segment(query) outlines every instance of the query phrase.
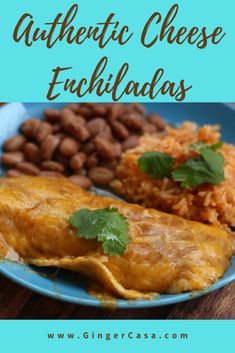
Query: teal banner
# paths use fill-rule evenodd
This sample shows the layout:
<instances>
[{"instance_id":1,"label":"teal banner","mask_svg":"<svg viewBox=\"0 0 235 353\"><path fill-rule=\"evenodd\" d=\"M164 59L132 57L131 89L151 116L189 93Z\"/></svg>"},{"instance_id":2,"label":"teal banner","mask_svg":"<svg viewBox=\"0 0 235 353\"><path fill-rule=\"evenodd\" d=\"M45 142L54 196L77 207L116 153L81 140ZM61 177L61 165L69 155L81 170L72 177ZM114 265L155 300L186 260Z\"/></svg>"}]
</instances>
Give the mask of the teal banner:
<instances>
[{"instance_id":1,"label":"teal banner","mask_svg":"<svg viewBox=\"0 0 235 353\"><path fill-rule=\"evenodd\" d=\"M111 353L130 352L141 353L145 352L152 353L186 353L211 352L216 353L227 352L231 351L233 344L234 321L161 321L145 320L139 321L135 320L117 321L102 320L88 321L73 321L32 321L9 320L7 321L0 321L0 337L2 350L12 353L16 352L32 353L30 352L38 353L45 352L56 353L60 352L67 353L71 353L75 352L84 353L104 352Z\"/></svg>"},{"instance_id":2,"label":"teal banner","mask_svg":"<svg viewBox=\"0 0 235 353\"><path fill-rule=\"evenodd\" d=\"M29 1L9 0L0 3L0 75L1 79L0 94L0 101L126 101L193 102L234 101L235 23L234 19L235 9L234 0L225 0L221 2L210 0L179 1L141 0L137 1L105 0L96 1L80 0Z\"/></svg>"}]
</instances>

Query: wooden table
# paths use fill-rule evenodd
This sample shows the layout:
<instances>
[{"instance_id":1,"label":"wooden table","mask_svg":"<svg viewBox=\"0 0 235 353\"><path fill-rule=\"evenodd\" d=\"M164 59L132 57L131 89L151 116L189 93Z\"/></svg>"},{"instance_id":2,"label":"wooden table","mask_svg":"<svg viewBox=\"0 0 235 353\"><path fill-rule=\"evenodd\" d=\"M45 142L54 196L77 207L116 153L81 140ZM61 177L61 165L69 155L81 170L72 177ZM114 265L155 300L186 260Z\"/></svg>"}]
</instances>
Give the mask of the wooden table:
<instances>
[{"instance_id":1,"label":"wooden table","mask_svg":"<svg viewBox=\"0 0 235 353\"><path fill-rule=\"evenodd\" d=\"M175 305L145 309L129 310L115 310L113 311L76 305L58 301L40 295L22 287L0 275L0 319L235 319L235 282L217 291L203 297Z\"/></svg>"}]
</instances>

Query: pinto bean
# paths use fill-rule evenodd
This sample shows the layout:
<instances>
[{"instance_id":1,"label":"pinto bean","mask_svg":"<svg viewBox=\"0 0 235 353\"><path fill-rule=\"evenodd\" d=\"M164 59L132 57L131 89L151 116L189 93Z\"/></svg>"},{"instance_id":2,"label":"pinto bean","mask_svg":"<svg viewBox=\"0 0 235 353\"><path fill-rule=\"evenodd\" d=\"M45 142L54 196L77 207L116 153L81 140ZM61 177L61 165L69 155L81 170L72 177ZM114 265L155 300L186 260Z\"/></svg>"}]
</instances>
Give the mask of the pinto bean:
<instances>
[{"instance_id":1,"label":"pinto bean","mask_svg":"<svg viewBox=\"0 0 235 353\"><path fill-rule=\"evenodd\" d=\"M62 111L61 116L61 124L63 129L67 132L74 136L77 139L81 141L86 141L90 136L89 132L85 126L85 119L80 116L75 115L70 109L66 108L65 107Z\"/></svg>"},{"instance_id":2,"label":"pinto bean","mask_svg":"<svg viewBox=\"0 0 235 353\"><path fill-rule=\"evenodd\" d=\"M63 139L60 145L59 150L62 155L66 157L71 157L75 154L76 154L79 149L80 145L80 143L73 138L67 137Z\"/></svg>"},{"instance_id":3,"label":"pinto bean","mask_svg":"<svg viewBox=\"0 0 235 353\"><path fill-rule=\"evenodd\" d=\"M82 150L85 152L83 153L89 154L93 153L95 150L94 143L92 141L88 141L90 142L87 142L82 145Z\"/></svg>"},{"instance_id":4,"label":"pinto bean","mask_svg":"<svg viewBox=\"0 0 235 353\"><path fill-rule=\"evenodd\" d=\"M109 142L109 141L104 139L101 137L97 137L94 141L95 148L98 154L102 157L107 160L113 160L116 156L116 152L117 154L116 148L113 143Z\"/></svg>"},{"instance_id":5,"label":"pinto bean","mask_svg":"<svg viewBox=\"0 0 235 353\"><path fill-rule=\"evenodd\" d=\"M85 125L85 119L81 116L76 115L73 111L67 108L63 108L61 112L61 124L63 129L68 132L72 132L74 128L77 124L81 125Z\"/></svg>"},{"instance_id":6,"label":"pinto bean","mask_svg":"<svg viewBox=\"0 0 235 353\"><path fill-rule=\"evenodd\" d=\"M24 175L24 174L16 169L9 169L6 174L7 177L18 177Z\"/></svg>"},{"instance_id":7,"label":"pinto bean","mask_svg":"<svg viewBox=\"0 0 235 353\"><path fill-rule=\"evenodd\" d=\"M34 164L39 164L41 160L41 156L40 149L35 143L30 143L30 142L26 144L24 148L24 153L27 161L32 162Z\"/></svg>"},{"instance_id":8,"label":"pinto bean","mask_svg":"<svg viewBox=\"0 0 235 353\"><path fill-rule=\"evenodd\" d=\"M24 161L17 164L17 170L18 170L23 173L27 175L35 176L39 175L40 171L40 169L36 166L33 164L29 162Z\"/></svg>"},{"instance_id":9,"label":"pinto bean","mask_svg":"<svg viewBox=\"0 0 235 353\"><path fill-rule=\"evenodd\" d=\"M63 165L57 162L53 161L46 161L42 162L41 166L43 170L45 170L54 172L63 173L65 168L64 167Z\"/></svg>"},{"instance_id":10,"label":"pinto bean","mask_svg":"<svg viewBox=\"0 0 235 353\"><path fill-rule=\"evenodd\" d=\"M45 170L40 172L40 176L49 177L63 177L63 173L62 175L61 173L52 171Z\"/></svg>"},{"instance_id":11,"label":"pinto bean","mask_svg":"<svg viewBox=\"0 0 235 353\"><path fill-rule=\"evenodd\" d=\"M144 115L146 111L144 105L140 103L134 102L136 103L129 103L127 106L127 110L132 111L134 111L142 115Z\"/></svg>"},{"instance_id":12,"label":"pinto bean","mask_svg":"<svg viewBox=\"0 0 235 353\"><path fill-rule=\"evenodd\" d=\"M51 135L49 135L43 142L40 149L41 155L42 160L51 160L59 145L60 141L59 137Z\"/></svg>"},{"instance_id":13,"label":"pinto bean","mask_svg":"<svg viewBox=\"0 0 235 353\"><path fill-rule=\"evenodd\" d=\"M115 151L115 155L116 157L120 157L120 156L122 152L122 145L118 142L114 142L113 144Z\"/></svg>"},{"instance_id":14,"label":"pinto bean","mask_svg":"<svg viewBox=\"0 0 235 353\"><path fill-rule=\"evenodd\" d=\"M55 123L53 126L53 133L56 134L60 133L61 131L61 124L59 123Z\"/></svg>"},{"instance_id":15,"label":"pinto bean","mask_svg":"<svg viewBox=\"0 0 235 353\"><path fill-rule=\"evenodd\" d=\"M87 158L85 153L81 152L78 153L71 158L70 163L70 167L71 165L72 170L76 171L74 172L81 170L84 165L86 161L86 157Z\"/></svg>"},{"instance_id":16,"label":"pinto bean","mask_svg":"<svg viewBox=\"0 0 235 353\"><path fill-rule=\"evenodd\" d=\"M125 107L124 104L120 103L117 103L112 105L109 111L109 115L108 117L111 122L116 120L117 119L122 115L123 115L124 111L125 111Z\"/></svg>"},{"instance_id":17,"label":"pinto bean","mask_svg":"<svg viewBox=\"0 0 235 353\"><path fill-rule=\"evenodd\" d=\"M108 105L104 104L95 104L92 108L93 113L98 116L105 116L107 114L108 110Z\"/></svg>"},{"instance_id":18,"label":"pinto bean","mask_svg":"<svg viewBox=\"0 0 235 353\"><path fill-rule=\"evenodd\" d=\"M4 151L9 152L17 151L21 150L24 146L26 142L26 140L24 136L22 135L17 135L13 136L7 140L5 142L3 146Z\"/></svg>"},{"instance_id":19,"label":"pinto bean","mask_svg":"<svg viewBox=\"0 0 235 353\"><path fill-rule=\"evenodd\" d=\"M91 169L90 169L88 173L89 178L94 182L94 184L101 186L105 186L109 185L111 181L113 181L115 176L113 172L113 171L103 167L95 167Z\"/></svg>"},{"instance_id":20,"label":"pinto bean","mask_svg":"<svg viewBox=\"0 0 235 353\"><path fill-rule=\"evenodd\" d=\"M103 131L98 134L97 137L99 137L103 139L107 140L111 142L113 141L113 138L112 131L109 125L106 125Z\"/></svg>"},{"instance_id":21,"label":"pinto bean","mask_svg":"<svg viewBox=\"0 0 235 353\"><path fill-rule=\"evenodd\" d=\"M84 117L85 119L89 119L92 115L91 109L89 107L85 106L81 106L78 108L76 113L80 116Z\"/></svg>"},{"instance_id":22,"label":"pinto bean","mask_svg":"<svg viewBox=\"0 0 235 353\"><path fill-rule=\"evenodd\" d=\"M76 184L84 189L89 189L92 185L92 183L90 179L85 176L81 175L71 175L69 178L70 180Z\"/></svg>"},{"instance_id":23,"label":"pinto bean","mask_svg":"<svg viewBox=\"0 0 235 353\"><path fill-rule=\"evenodd\" d=\"M102 118L96 118L87 123L86 127L89 132L91 137L93 137L97 135L103 131L105 131L104 130L106 126L106 121Z\"/></svg>"},{"instance_id":24,"label":"pinto bean","mask_svg":"<svg viewBox=\"0 0 235 353\"><path fill-rule=\"evenodd\" d=\"M78 109L80 108L80 104L78 103L72 103L68 104L64 107L69 109L76 114L78 113Z\"/></svg>"},{"instance_id":25,"label":"pinto bean","mask_svg":"<svg viewBox=\"0 0 235 353\"><path fill-rule=\"evenodd\" d=\"M65 169L69 168L70 164L70 158L64 156L59 152L57 152L55 156L55 160L59 163L63 165L65 168Z\"/></svg>"},{"instance_id":26,"label":"pinto bean","mask_svg":"<svg viewBox=\"0 0 235 353\"><path fill-rule=\"evenodd\" d=\"M89 169L94 167L98 165L99 159L98 161L97 154L95 153L91 154L93 155L88 156L87 160L86 161L86 167Z\"/></svg>"},{"instance_id":27,"label":"pinto bean","mask_svg":"<svg viewBox=\"0 0 235 353\"><path fill-rule=\"evenodd\" d=\"M126 113L128 114L124 114L120 119L122 123L126 126L131 129L137 130L141 130L143 127L145 123L143 117L137 113Z\"/></svg>"},{"instance_id":28,"label":"pinto bean","mask_svg":"<svg viewBox=\"0 0 235 353\"><path fill-rule=\"evenodd\" d=\"M43 142L49 134L50 135L53 131L53 126L50 124L46 122L42 122L37 131L35 137L36 141L39 143Z\"/></svg>"},{"instance_id":29,"label":"pinto bean","mask_svg":"<svg viewBox=\"0 0 235 353\"><path fill-rule=\"evenodd\" d=\"M149 114L147 117L147 121L152 124L155 125L158 130L159 131L163 131L165 128L166 124L164 120L158 115L154 113L153 114Z\"/></svg>"},{"instance_id":30,"label":"pinto bean","mask_svg":"<svg viewBox=\"0 0 235 353\"><path fill-rule=\"evenodd\" d=\"M109 161L101 162L100 165L102 167L104 167L108 169L115 170L118 164L118 162L116 158L115 160L111 161Z\"/></svg>"},{"instance_id":31,"label":"pinto bean","mask_svg":"<svg viewBox=\"0 0 235 353\"><path fill-rule=\"evenodd\" d=\"M21 127L21 131L24 135L26 137L32 139L30 138L35 138L37 132L41 124L41 121L39 119L31 118L33 119L26 120Z\"/></svg>"},{"instance_id":32,"label":"pinto bean","mask_svg":"<svg viewBox=\"0 0 235 353\"><path fill-rule=\"evenodd\" d=\"M74 127L74 130L72 131L71 132L72 135L80 141L84 142L85 141L89 139L90 135L88 129L84 126L80 124L77 123Z\"/></svg>"},{"instance_id":33,"label":"pinto bean","mask_svg":"<svg viewBox=\"0 0 235 353\"><path fill-rule=\"evenodd\" d=\"M53 109L49 108L45 110L44 113L45 116L47 121L53 124L56 123L60 122L61 115L61 111L57 109Z\"/></svg>"},{"instance_id":34,"label":"pinto bean","mask_svg":"<svg viewBox=\"0 0 235 353\"><path fill-rule=\"evenodd\" d=\"M157 128L154 124L148 123L145 125L144 124L143 131L144 133L149 134L155 133L157 130Z\"/></svg>"},{"instance_id":35,"label":"pinto bean","mask_svg":"<svg viewBox=\"0 0 235 353\"><path fill-rule=\"evenodd\" d=\"M15 152L11 152L3 153L3 156L2 154L1 159L5 166L10 167L15 166L19 163L24 161L24 154L22 152L16 151Z\"/></svg>"},{"instance_id":36,"label":"pinto bean","mask_svg":"<svg viewBox=\"0 0 235 353\"><path fill-rule=\"evenodd\" d=\"M114 135L118 138L122 140L125 140L130 134L128 130L121 122L115 121L111 123L112 129L114 133Z\"/></svg>"},{"instance_id":37,"label":"pinto bean","mask_svg":"<svg viewBox=\"0 0 235 353\"><path fill-rule=\"evenodd\" d=\"M122 145L122 150L125 151L126 151L133 148L137 146L139 141L139 137L136 135L132 135L124 141Z\"/></svg>"}]
</instances>

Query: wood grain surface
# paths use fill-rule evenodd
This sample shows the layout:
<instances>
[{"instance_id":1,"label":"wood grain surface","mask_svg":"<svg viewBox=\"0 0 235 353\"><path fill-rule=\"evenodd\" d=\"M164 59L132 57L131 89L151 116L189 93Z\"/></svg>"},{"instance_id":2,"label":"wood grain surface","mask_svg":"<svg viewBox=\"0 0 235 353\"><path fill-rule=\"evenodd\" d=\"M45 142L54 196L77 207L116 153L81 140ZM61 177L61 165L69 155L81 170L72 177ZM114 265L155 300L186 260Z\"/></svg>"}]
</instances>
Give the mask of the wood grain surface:
<instances>
[{"instance_id":1,"label":"wood grain surface","mask_svg":"<svg viewBox=\"0 0 235 353\"><path fill-rule=\"evenodd\" d=\"M174 305L146 309L116 310L110 310L81 306L58 301L53 299L42 296L16 284L0 275L0 319L235 319L235 282L219 290L201 298L194 299L190 301Z\"/></svg>"}]
</instances>

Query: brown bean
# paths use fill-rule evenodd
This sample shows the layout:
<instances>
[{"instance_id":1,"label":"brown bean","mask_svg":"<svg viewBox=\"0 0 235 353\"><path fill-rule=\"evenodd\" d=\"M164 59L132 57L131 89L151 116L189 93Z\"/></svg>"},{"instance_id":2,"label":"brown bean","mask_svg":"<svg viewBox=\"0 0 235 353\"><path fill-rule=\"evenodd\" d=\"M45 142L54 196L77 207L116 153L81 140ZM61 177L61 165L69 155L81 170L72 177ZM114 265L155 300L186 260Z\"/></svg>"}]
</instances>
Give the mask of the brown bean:
<instances>
[{"instance_id":1,"label":"brown bean","mask_svg":"<svg viewBox=\"0 0 235 353\"><path fill-rule=\"evenodd\" d=\"M86 121L84 117L78 114L79 115L75 115L77 122L79 122L80 125L85 125L86 123Z\"/></svg>"},{"instance_id":2,"label":"brown bean","mask_svg":"<svg viewBox=\"0 0 235 353\"><path fill-rule=\"evenodd\" d=\"M89 121L86 126L89 132L91 137L93 137L105 130L106 125L106 121L102 118L96 118Z\"/></svg>"},{"instance_id":3,"label":"brown bean","mask_svg":"<svg viewBox=\"0 0 235 353\"><path fill-rule=\"evenodd\" d=\"M99 166L107 168L107 169L116 170L118 163L117 159L116 159L112 161L101 162Z\"/></svg>"},{"instance_id":4,"label":"brown bean","mask_svg":"<svg viewBox=\"0 0 235 353\"><path fill-rule=\"evenodd\" d=\"M89 139L90 135L89 132L86 127L78 123L75 126L74 124L74 129L75 130L71 131L71 133L74 137L83 142Z\"/></svg>"},{"instance_id":5,"label":"brown bean","mask_svg":"<svg viewBox=\"0 0 235 353\"><path fill-rule=\"evenodd\" d=\"M80 145L79 142L72 138L68 137L67 137L63 139L59 147L59 150L62 155L66 157L71 157L75 154L76 154L79 149Z\"/></svg>"},{"instance_id":6,"label":"brown bean","mask_svg":"<svg viewBox=\"0 0 235 353\"><path fill-rule=\"evenodd\" d=\"M55 123L61 122L60 121L61 115L61 111L57 109L53 109L49 108L47 109L45 109L44 114L46 118L47 121L54 124Z\"/></svg>"},{"instance_id":7,"label":"brown bean","mask_svg":"<svg viewBox=\"0 0 235 353\"><path fill-rule=\"evenodd\" d=\"M117 121L113 121L111 124L112 129L117 138L121 139L122 140L127 139L129 135L129 131L128 130L121 122Z\"/></svg>"},{"instance_id":8,"label":"brown bean","mask_svg":"<svg viewBox=\"0 0 235 353\"><path fill-rule=\"evenodd\" d=\"M11 152L3 153L3 156L2 154L1 159L5 166L10 167L17 165L19 163L24 161L24 154L21 152L17 151L15 152Z\"/></svg>"},{"instance_id":9,"label":"brown bean","mask_svg":"<svg viewBox=\"0 0 235 353\"><path fill-rule=\"evenodd\" d=\"M135 102L136 103L129 103L127 106L127 110L132 111L134 111L142 115L144 115L146 111L146 110L143 104Z\"/></svg>"},{"instance_id":10,"label":"brown bean","mask_svg":"<svg viewBox=\"0 0 235 353\"><path fill-rule=\"evenodd\" d=\"M82 175L71 175L69 178L70 180L76 184L84 189L89 189L92 185L92 183L90 179Z\"/></svg>"},{"instance_id":11,"label":"brown bean","mask_svg":"<svg viewBox=\"0 0 235 353\"><path fill-rule=\"evenodd\" d=\"M82 145L82 149L86 154L90 154L94 152L95 150L94 143L91 141L89 141Z\"/></svg>"},{"instance_id":12,"label":"brown bean","mask_svg":"<svg viewBox=\"0 0 235 353\"><path fill-rule=\"evenodd\" d=\"M65 172L64 171L64 166L61 164L55 161L44 161L41 165L42 169L49 171L61 173Z\"/></svg>"},{"instance_id":13,"label":"brown bean","mask_svg":"<svg viewBox=\"0 0 235 353\"><path fill-rule=\"evenodd\" d=\"M69 103L71 104L67 104L64 108L67 108L71 110L76 114L78 113L78 109L80 108L80 104L78 103Z\"/></svg>"},{"instance_id":14,"label":"brown bean","mask_svg":"<svg viewBox=\"0 0 235 353\"><path fill-rule=\"evenodd\" d=\"M81 170L77 171L76 170L76 175L81 175L86 176L87 175L87 171L83 168Z\"/></svg>"},{"instance_id":15,"label":"brown bean","mask_svg":"<svg viewBox=\"0 0 235 353\"><path fill-rule=\"evenodd\" d=\"M86 167L89 168L89 169L94 167L97 166L98 162L98 159L96 153L94 153L89 156L88 157L86 161Z\"/></svg>"},{"instance_id":16,"label":"brown bean","mask_svg":"<svg viewBox=\"0 0 235 353\"><path fill-rule=\"evenodd\" d=\"M101 137L97 137L94 141L94 145L97 152L100 156L107 160L113 160L116 156L116 148L113 143Z\"/></svg>"},{"instance_id":17,"label":"brown bean","mask_svg":"<svg viewBox=\"0 0 235 353\"><path fill-rule=\"evenodd\" d=\"M81 152L78 153L72 157L70 161L70 165L72 169L72 170L77 171L79 171L84 165L86 161L86 157L87 158L85 153Z\"/></svg>"},{"instance_id":18,"label":"brown bean","mask_svg":"<svg viewBox=\"0 0 235 353\"><path fill-rule=\"evenodd\" d=\"M122 145L118 142L114 142L113 145L115 149L115 155L116 157L120 157L120 156L122 152Z\"/></svg>"},{"instance_id":19,"label":"brown bean","mask_svg":"<svg viewBox=\"0 0 235 353\"><path fill-rule=\"evenodd\" d=\"M46 122L42 122L39 128L36 133L35 138L38 143L42 143L46 138L49 135L53 132L53 126L50 124Z\"/></svg>"},{"instance_id":20,"label":"brown bean","mask_svg":"<svg viewBox=\"0 0 235 353\"><path fill-rule=\"evenodd\" d=\"M155 125L158 130L159 131L163 131L165 128L166 124L164 120L158 115L154 113L153 114L149 114L147 117L148 122L154 125Z\"/></svg>"},{"instance_id":21,"label":"brown bean","mask_svg":"<svg viewBox=\"0 0 235 353\"><path fill-rule=\"evenodd\" d=\"M155 125L150 123L148 123L144 125L143 130L144 133L149 134L155 133L157 130L157 129Z\"/></svg>"},{"instance_id":22,"label":"brown bean","mask_svg":"<svg viewBox=\"0 0 235 353\"><path fill-rule=\"evenodd\" d=\"M60 140L57 136L49 135L43 142L41 145L41 156L42 160L50 160L54 157L53 156L56 151L58 146L59 146Z\"/></svg>"},{"instance_id":23,"label":"brown bean","mask_svg":"<svg viewBox=\"0 0 235 353\"><path fill-rule=\"evenodd\" d=\"M75 116L74 112L67 108L63 108L61 112L61 123L62 129L67 132L70 132L72 128L72 123L73 125L75 120L76 122L76 114Z\"/></svg>"},{"instance_id":24,"label":"brown bean","mask_svg":"<svg viewBox=\"0 0 235 353\"><path fill-rule=\"evenodd\" d=\"M90 168L88 175L91 180L97 185L104 186L109 185L111 181L113 181L115 176L113 172L113 171L103 167L96 167L91 169Z\"/></svg>"},{"instance_id":25,"label":"brown bean","mask_svg":"<svg viewBox=\"0 0 235 353\"><path fill-rule=\"evenodd\" d=\"M60 153L57 152L55 156L56 161L63 165L66 169L70 166L70 159L64 156Z\"/></svg>"},{"instance_id":26,"label":"brown bean","mask_svg":"<svg viewBox=\"0 0 235 353\"><path fill-rule=\"evenodd\" d=\"M111 129L109 125L106 125L104 130L96 136L101 138L107 140L111 142L113 141L113 138Z\"/></svg>"},{"instance_id":27,"label":"brown bean","mask_svg":"<svg viewBox=\"0 0 235 353\"><path fill-rule=\"evenodd\" d=\"M122 146L122 150L125 151L126 151L133 148L137 146L139 141L139 137L136 135L131 135L130 137L123 142Z\"/></svg>"},{"instance_id":28,"label":"brown bean","mask_svg":"<svg viewBox=\"0 0 235 353\"><path fill-rule=\"evenodd\" d=\"M105 104L95 104L92 108L93 113L98 116L105 116L108 111L108 106Z\"/></svg>"},{"instance_id":29,"label":"brown bean","mask_svg":"<svg viewBox=\"0 0 235 353\"><path fill-rule=\"evenodd\" d=\"M47 177L63 177L63 174L62 174L58 172L51 171L45 170L46 171L41 171L40 174L40 176Z\"/></svg>"},{"instance_id":30,"label":"brown bean","mask_svg":"<svg viewBox=\"0 0 235 353\"><path fill-rule=\"evenodd\" d=\"M29 175L35 176L39 175L40 171L40 169L36 166L33 164L29 162L24 162L26 161L22 162L21 162L17 164L17 170L18 170L23 173Z\"/></svg>"},{"instance_id":31,"label":"brown bean","mask_svg":"<svg viewBox=\"0 0 235 353\"><path fill-rule=\"evenodd\" d=\"M39 128L41 124L41 121L38 119L33 118L25 121L21 127L21 130L24 135L28 138L35 138L36 135Z\"/></svg>"},{"instance_id":32,"label":"brown bean","mask_svg":"<svg viewBox=\"0 0 235 353\"><path fill-rule=\"evenodd\" d=\"M65 131L69 132L73 131L75 125L76 126L77 124L81 125L85 125L85 119L82 117L77 115L71 110L67 108L63 108L61 112L61 123L62 127Z\"/></svg>"},{"instance_id":33,"label":"brown bean","mask_svg":"<svg viewBox=\"0 0 235 353\"><path fill-rule=\"evenodd\" d=\"M61 130L61 124L59 123L55 123L53 126L53 133L56 134L60 132Z\"/></svg>"},{"instance_id":34,"label":"brown bean","mask_svg":"<svg viewBox=\"0 0 235 353\"><path fill-rule=\"evenodd\" d=\"M92 116L92 113L90 108L85 106L81 106L78 108L76 113L80 116L85 118L88 119Z\"/></svg>"},{"instance_id":35,"label":"brown bean","mask_svg":"<svg viewBox=\"0 0 235 353\"><path fill-rule=\"evenodd\" d=\"M40 148L35 144L30 142L26 144L24 148L24 152L26 159L34 164L39 164L41 160Z\"/></svg>"},{"instance_id":36,"label":"brown bean","mask_svg":"<svg viewBox=\"0 0 235 353\"><path fill-rule=\"evenodd\" d=\"M124 125L131 129L141 130L143 127L145 122L142 116L137 113L127 113L120 117L120 119Z\"/></svg>"},{"instance_id":37,"label":"brown bean","mask_svg":"<svg viewBox=\"0 0 235 353\"><path fill-rule=\"evenodd\" d=\"M62 111L61 116L61 122L62 126L65 131L70 133L76 138L81 141L86 141L90 136L89 132L85 126L84 127L85 121L82 117L78 116L75 115L70 109L66 108L65 107Z\"/></svg>"},{"instance_id":38,"label":"brown bean","mask_svg":"<svg viewBox=\"0 0 235 353\"><path fill-rule=\"evenodd\" d=\"M68 136L64 133L60 132L54 134L55 137L59 138L60 142L61 141L66 137Z\"/></svg>"},{"instance_id":39,"label":"brown bean","mask_svg":"<svg viewBox=\"0 0 235 353\"><path fill-rule=\"evenodd\" d=\"M109 119L110 121L114 121L119 118L123 114L125 110L125 106L121 103L117 103L112 105L109 111Z\"/></svg>"},{"instance_id":40,"label":"brown bean","mask_svg":"<svg viewBox=\"0 0 235 353\"><path fill-rule=\"evenodd\" d=\"M15 135L5 141L4 146L3 144L4 151L9 152L17 151L21 150L24 146L26 142L26 140L24 136L22 135Z\"/></svg>"},{"instance_id":41,"label":"brown bean","mask_svg":"<svg viewBox=\"0 0 235 353\"><path fill-rule=\"evenodd\" d=\"M24 174L16 169L11 169L7 171L6 176L9 177L18 177L24 175Z\"/></svg>"}]
</instances>

